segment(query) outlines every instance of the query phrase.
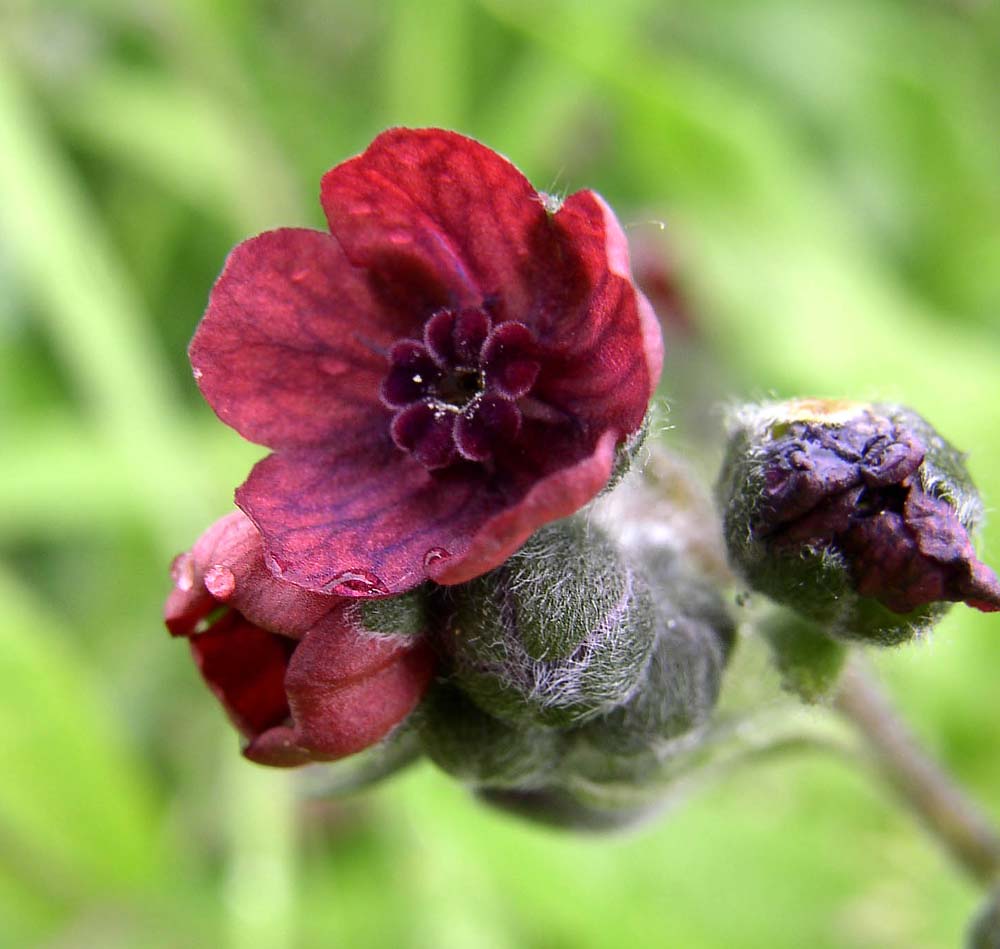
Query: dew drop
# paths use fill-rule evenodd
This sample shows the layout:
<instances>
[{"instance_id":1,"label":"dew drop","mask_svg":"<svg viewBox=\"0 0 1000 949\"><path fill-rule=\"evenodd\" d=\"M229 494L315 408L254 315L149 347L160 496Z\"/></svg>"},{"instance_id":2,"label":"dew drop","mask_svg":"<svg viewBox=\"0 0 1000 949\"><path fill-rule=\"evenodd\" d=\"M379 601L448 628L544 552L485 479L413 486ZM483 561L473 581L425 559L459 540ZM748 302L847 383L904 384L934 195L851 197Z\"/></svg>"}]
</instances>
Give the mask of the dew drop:
<instances>
[{"instance_id":1,"label":"dew drop","mask_svg":"<svg viewBox=\"0 0 1000 949\"><path fill-rule=\"evenodd\" d=\"M191 590L194 584L194 559L190 552L186 552L177 556L171 564L171 575L176 588L181 591L186 592Z\"/></svg>"},{"instance_id":2,"label":"dew drop","mask_svg":"<svg viewBox=\"0 0 1000 949\"><path fill-rule=\"evenodd\" d=\"M203 375L203 371L200 368L196 367L192 371L193 377L196 381L201 379Z\"/></svg>"},{"instance_id":3,"label":"dew drop","mask_svg":"<svg viewBox=\"0 0 1000 949\"><path fill-rule=\"evenodd\" d=\"M204 578L205 589L217 600L226 602L235 592L236 580L232 571L223 565L217 564L210 567L206 572Z\"/></svg>"},{"instance_id":4,"label":"dew drop","mask_svg":"<svg viewBox=\"0 0 1000 949\"><path fill-rule=\"evenodd\" d=\"M443 560L447 559L452 555L446 549L439 547L434 547L427 550L423 560L425 568L429 567L433 564Z\"/></svg>"},{"instance_id":5,"label":"dew drop","mask_svg":"<svg viewBox=\"0 0 1000 949\"><path fill-rule=\"evenodd\" d=\"M350 570L341 572L323 585L323 592L335 595L349 597L366 597L387 595L388 591L378 577L369 572L361 570Z\"/></svg>"}]
</instances>

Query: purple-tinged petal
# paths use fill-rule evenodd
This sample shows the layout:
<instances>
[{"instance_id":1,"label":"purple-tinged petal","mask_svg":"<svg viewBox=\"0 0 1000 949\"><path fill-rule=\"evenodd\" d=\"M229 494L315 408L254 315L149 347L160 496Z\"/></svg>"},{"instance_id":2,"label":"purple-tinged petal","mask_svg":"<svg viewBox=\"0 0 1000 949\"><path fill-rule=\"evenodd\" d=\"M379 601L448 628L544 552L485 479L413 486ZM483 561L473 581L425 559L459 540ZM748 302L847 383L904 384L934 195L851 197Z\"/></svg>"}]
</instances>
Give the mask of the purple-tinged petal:
<instances>
[{"instance_id":1,"label":"purple-tinged petal","mask_svg":"<svg viewBox=\"0 0 1000 949\"><path fill-rule=\"evenodd\" d=\"M595 496L607 482L613 465L616 435L610 431L601 436L593 452L564 465L569 441L554 438L555 453L546 452L537 438L532 441L525 472L498 491L480 465L460 465L432 475L420 463L388 442L381 451L276 453L258 463L237 493L237 502L264 535L267 564L277 576L308 589L345 596L383 596L411 589L429 577L444 585L466 581L499 565L541 525L573 513Z\"/></svg>"},{"instance_id":2,"label":"purple-tinged petal","mask_svg":"<svg viewBox=\"0 0 1000 949\"><path fill-rule=\"evenodd\" d=\"M535 482L515 503L497 507L492 515L478 524L478 528L461 547L456 545L451 556L441 556L427 564L430 578L441 584L449 585L467 582L504 562L541 525L573 513L593 498L608 481L613 466L616 440L614 432L608 432L601 437L593 453L573 464L556 470Z\"/></svg>"},{"instance_id":3,"label":"purple-tinged petal","mask_svg":"<svg viewBox=\"0 0 1000 949\"><path fill-rule=\"evenodd\" d=\"M279 576L306 589L348 596L385 595L409 590L426 579L424 560L436 547L449 550L488 517L487 510L498 502L479 471L449 469L432 475L421 463L385 438L383 443L365 451L276 453L258 463L236 495L238 505L248 514L264 535L267 564Z\"/></svg>"},{"instance_id":4,"label":"purple-tinged petal","mask_svg":"<svg viewBox=\"0 0 1000 949\"><path fill-rule=\"evenodd\" d=\"M391 435L394 442L399 448L409 452L428 469L446 468L455 458L455 446L454 429L456 415L421 401L402 410L394 418L391 425Z\"/></svg>"},{"instance_id":5,"label":"purple-tinged petal","mask_svg":"<svg viewBox=\"0 0 1000 949\"><path fill-rule=\"evenodd\" d=\"M548 216L536 190L508 160L470 138L439 129L396 129L380 134L362 154L330 170L322 180L321 199L330 228L353 263L372 272L381 283L392 285L399 260L415 262L447 284L453 295L450 306L479 306L485 298L497 296L501 319L524 314L534 306L537 288L534 274L550 260L538 261L539 232L548 233Z\"/></svg>"},{"instance_id":6,"label":"purple-tinged petal","mask_svg":"<svg viewBox=\"0 0 1000 949\"><path fill-rule=\"evenodd\" d=\"M535 383L541 366L537 341L532 333L523 323L508 322L499 326L491 333L482 350L481 363L485 370L488 385L513 399L526 395Z\"/></svg>"},{"instance_id":7,"label":"purple-tinged petal","mask_svg":"<svg viewBox=\"0 0 1000 949\"><path fill-rule=\"evenodd\" d=\"M222 704L233 723L246 737L251 738L272 727L283 724L290 714L284 687L284 675L296 641L259 629L234 612L230 612L207 631L190 637L192 655L206 683Z\"/></svg>"},{"instance_id":8,"label":"purple-tinged petal","mask_svg":"<svg viewBox=\"0 0 1000 949\"><path fill-rule=\"evenodd\" d=\"M248 240L234 248L212 291L208 307L189 348L190 362L202 393L221 419L248 439L275 448L325 443L371 424L373 406L378 412L378 386L385 373L385 352L401 333L372 300L364 283L330 235L305 229L281 229Z\"/></svg>"},{"instance_id":9,"label":"purple-tinged petal","mask_svg":"<svg viewBox=\"0 0 1000 949\"><path fill-rule=\"evenodd\" d=\"M432 391L441 374L440 370L425 346L413 340L403 340L395 344L390 353L391 366L381 386L380 393L383 404L393 408L401 408L419 400Z\"/></svg>"},{"instance_id":10,"label":"purple-tinged petal","mask_svg":"<svg viewBox=\"0 0 1000 949\"><path fill-rule=\"evenodd\" d=\"M455 423L455 443L460 454L468 460L482 462L492 457L496 445L513 441L521 427L521 413L511 400L495 395L486 395L471 409L461 414Z\"/></svg>"}]
</instances>

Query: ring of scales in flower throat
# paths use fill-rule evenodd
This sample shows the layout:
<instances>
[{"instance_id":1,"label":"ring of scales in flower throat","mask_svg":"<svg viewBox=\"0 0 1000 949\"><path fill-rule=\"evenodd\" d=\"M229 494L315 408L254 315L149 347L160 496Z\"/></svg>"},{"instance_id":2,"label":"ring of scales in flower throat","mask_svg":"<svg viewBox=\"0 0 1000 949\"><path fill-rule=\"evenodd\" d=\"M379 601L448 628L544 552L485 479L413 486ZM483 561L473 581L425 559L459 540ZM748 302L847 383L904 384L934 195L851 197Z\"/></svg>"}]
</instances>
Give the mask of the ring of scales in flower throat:
<instances>
[{"instance_id":1,"label":"ring of scales in flower throat","mask_svg":"<svg viewBox=\"0 0 1000 949\"><path fill-rule=\"evenodd\" d=\"M441 469L459 461L488 462L501 444L513 442L521 431L522 415L516 401L530 392L539 374L538 344L533 332L520 322L510 321L495 325L484 307L438 310L425 324L422 340L406 339L398 341L389 352L390 367L379 391L383 404L394 412L390 430L395 445L413 454L427 469Z\"/></svg>"}]
</instances>

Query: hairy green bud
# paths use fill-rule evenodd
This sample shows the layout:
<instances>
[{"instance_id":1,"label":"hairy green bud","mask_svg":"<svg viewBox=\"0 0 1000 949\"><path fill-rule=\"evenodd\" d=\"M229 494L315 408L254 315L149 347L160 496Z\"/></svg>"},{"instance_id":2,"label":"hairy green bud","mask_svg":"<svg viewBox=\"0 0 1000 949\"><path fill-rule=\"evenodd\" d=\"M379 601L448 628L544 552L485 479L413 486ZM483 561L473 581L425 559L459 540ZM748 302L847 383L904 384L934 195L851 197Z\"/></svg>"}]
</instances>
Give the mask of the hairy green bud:
<instances>
[{"instance_id":1,"label":"hairy green bud","mask_svg":"<svg viewBox=\"0 0 1000 949\"><path fill-rule=\"evenodd\" d=\"M531 788L546 784L559 759L562 739L558 731L531 724L511 724L490 716L471 701L461 690L446 682L437 682L431 689L418 710L415 725L424 752L440 768L455 777L477 787L510 788Z\"/></svg>"},{"instance_id":2,"label":"hairy green bud","mask_svg":"<svg viewBox=\"0 0 1000 949\"><path fill-rule=\"evenodd\" d=\"M687 741L677 741L700 729L709 719L717 701L727 659L735 637L735 626L718 592L689 571L679 557L665 550L649 551L643 562L653 596L655 645L637 689L626 702L574 731L576 753L567 765L590 780L642 780L655 777L661 763Z\"/></svg>"},{"instance_id":3,"label":"hairy green bud","mask_svg":"<svg viewBox=\"0 0 1000 949\"><path fill-rule=\"evenodd\" d=\"M800 400L743 407L733 420L730 442L717 490L730 561L752 587L824 626L834 636L889 645L902 642L932 626L953 601L961 600L983 611L1000 610L1000 581L975 555L970 538L981 517L981 504L965 468L962 456L913 411L897 406L822 400Z\"/></svg>"},{"instance_id":4,"label":"hairy green bud","mask_svg":"<svg viewBox=\"0 0 1000 949\"><path fill-rule=\"evenodd\" d=\"M444 652L451 658L454 681L486 712L506 721L562 726L578 723L601 714L629 698L644 670L654 639L651 596L644 577L603 533L580 518L571 518L543 527L501 567L454 590L451 615L443 639Z\"/></svg>"}]
</instances>

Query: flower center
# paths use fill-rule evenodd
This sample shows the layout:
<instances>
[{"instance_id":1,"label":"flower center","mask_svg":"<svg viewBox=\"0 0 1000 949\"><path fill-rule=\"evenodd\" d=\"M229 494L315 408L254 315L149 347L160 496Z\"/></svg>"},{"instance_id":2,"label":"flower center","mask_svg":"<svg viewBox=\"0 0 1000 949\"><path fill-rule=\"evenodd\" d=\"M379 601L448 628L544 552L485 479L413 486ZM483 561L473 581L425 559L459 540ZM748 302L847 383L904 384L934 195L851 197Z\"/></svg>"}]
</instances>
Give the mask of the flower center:
<instances>
[{"instance_id":1,"label":"flower center","mask_svg":"<svg viewBox=\"0 0 1000 949\"><path fill-rule=\"evenodd\" d=\"M462 410L485 391L485 378L484 373L480 368L458 367L452 371L443 375L434 387L437 400L443 403L448 407L453 407Z\"/></svg>"},{"instance_id":2,"label":"flower center","mask_svg":"<svg viewBox=\"0 0 1000 949\"><path fill-rule=\"evenodd\" d=\"M390 432L396 446L413 454L427 469L440 469L459 461L488 462L502 444L516 441L523 420L516 401L530 392L540 372L539 348L534 334L520 322L508 322L493 326L490 316L481 308L439 310L425 324L422 340L406 339L398 341L390 350L390 366L380 390L383 403L394 412Z\"/></svg>"}]
</instances>

